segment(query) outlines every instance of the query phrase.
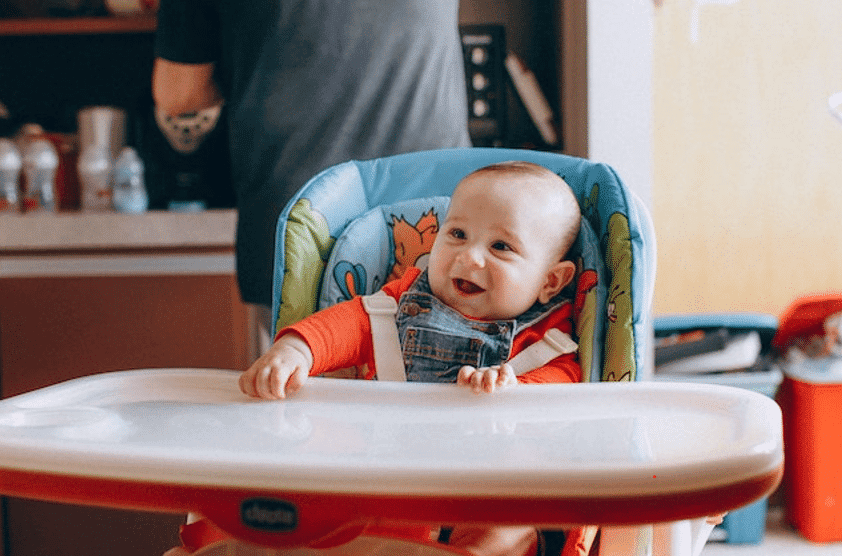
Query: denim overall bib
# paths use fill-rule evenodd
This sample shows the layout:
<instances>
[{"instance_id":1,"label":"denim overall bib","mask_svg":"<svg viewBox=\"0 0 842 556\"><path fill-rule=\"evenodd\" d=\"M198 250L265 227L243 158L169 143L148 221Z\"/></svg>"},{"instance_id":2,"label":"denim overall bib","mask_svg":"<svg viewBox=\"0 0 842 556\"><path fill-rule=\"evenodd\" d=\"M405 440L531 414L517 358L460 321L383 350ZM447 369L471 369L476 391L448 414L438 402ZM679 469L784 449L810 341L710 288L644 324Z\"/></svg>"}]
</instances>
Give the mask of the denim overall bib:
<instances>
[{"instance_id":1,"label":"denim overall bib","mask_svg":"<svg viewBox=\"0 0 842 556\"><path fill-rule=\"evenodd\" d=\"M480 321L467 318L438 300L431 292L426 269L418 277L410 288L400 296L396 317L407 381L456 383L459 369L466 364L477 368L499 365L510 359L513 340L518 333L538 322L570 300L559 294L546 305L537 303L517 318L497 321Z\"/></svg>"}]
</instances>

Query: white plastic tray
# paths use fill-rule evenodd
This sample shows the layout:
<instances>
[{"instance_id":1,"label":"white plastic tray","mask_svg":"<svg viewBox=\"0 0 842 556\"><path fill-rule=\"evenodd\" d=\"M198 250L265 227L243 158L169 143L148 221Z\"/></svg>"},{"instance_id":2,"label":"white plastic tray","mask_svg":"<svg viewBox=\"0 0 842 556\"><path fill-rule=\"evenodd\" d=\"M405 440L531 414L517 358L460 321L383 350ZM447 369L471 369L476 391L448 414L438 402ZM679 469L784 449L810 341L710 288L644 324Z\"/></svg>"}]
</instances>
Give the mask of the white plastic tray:
<instances>
[{"instance_id":1,"label":"white plastic tray","mask_svg":"<svg viewBox=\"0 0 842 556\"><path fill-rule=\"evenodd\" d=\"M769 493L779 482L783 459L780 410L768 397L742 389L701 384L627 383L521 386L485 396L451 385L313 379L295 396L282 402L250 399L238 391L238 373L217 370L163 369L102 374L75 380L0 401L0 493L60 501L167 511L200 511L236 535L249 500L281 501L299 525L317 517L328 526L340 526L350 510L353 519L466 520L539 523L649 523L710 515L744 505Z\"/></svg>"}]
</instances>

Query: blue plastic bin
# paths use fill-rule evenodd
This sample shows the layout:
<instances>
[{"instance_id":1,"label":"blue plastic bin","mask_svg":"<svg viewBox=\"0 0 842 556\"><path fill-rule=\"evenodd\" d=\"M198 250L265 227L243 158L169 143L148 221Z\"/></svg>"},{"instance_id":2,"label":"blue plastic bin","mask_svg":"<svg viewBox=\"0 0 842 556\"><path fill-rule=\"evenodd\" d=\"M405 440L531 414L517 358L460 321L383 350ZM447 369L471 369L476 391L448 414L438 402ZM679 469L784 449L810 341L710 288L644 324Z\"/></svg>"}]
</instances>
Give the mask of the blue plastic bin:
<instances>
[{"instance_id":1,"label":"blue plastic bin","mask_svg":"<svg viewBox=\"0 0 842 556\"><path fill-rule=\"evenodd\" d=\"M768 500L762 499L750 505L728 513L720 527L725 533L724 542L735 544L759 544L763 539L765 531Z\"/></svg>"}]
</instances>

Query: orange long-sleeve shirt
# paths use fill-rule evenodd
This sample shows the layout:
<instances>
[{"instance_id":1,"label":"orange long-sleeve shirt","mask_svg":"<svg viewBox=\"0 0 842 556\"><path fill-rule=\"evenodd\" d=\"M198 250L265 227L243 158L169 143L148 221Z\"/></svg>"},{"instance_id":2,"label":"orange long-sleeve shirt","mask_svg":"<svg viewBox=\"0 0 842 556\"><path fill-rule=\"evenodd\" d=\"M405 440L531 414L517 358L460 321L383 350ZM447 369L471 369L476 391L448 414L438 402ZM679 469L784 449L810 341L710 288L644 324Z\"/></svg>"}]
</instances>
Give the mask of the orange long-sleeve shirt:
<instances>
[{"instance_id":1,"label":"orange long-sleeve shirt","mask_svg":"<svg viewBox=\"0 0 842 556\"><path fill-rule=\"evenodd\" d=\"M310 347L313 355L313 365L310 374L317 375L334 370L367 364L369 370L365 378L371 379L376 375L370 321L359 296L351 300L340 303L320 311L280 331L278 337L293 330L301 335ZM581 372L575 353L560 356L545 365L517 377L520 383L571 383L581 381ZM514 338L511 355L513 357L530 345L540 340L548 329L555 328L567 333L572 333L572 303L564 305L534 325L522 331ZM400 279L384 284L383 291L397 300L410 287L421 271L412 267Z\"/></svg>"}]
</instances>

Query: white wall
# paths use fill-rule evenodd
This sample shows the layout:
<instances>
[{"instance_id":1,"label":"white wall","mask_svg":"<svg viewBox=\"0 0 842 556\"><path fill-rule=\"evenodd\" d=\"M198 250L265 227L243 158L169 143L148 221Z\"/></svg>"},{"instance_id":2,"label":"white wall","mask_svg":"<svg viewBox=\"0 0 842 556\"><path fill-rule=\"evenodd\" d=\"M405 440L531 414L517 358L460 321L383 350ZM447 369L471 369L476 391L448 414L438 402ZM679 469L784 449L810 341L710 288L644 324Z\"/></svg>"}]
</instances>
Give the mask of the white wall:
<instances>
[{"instance_id":1,"label":"white wall","mask_svg":"<svg viewBox=\"0 0 842 556\"><path fill-rule=\"evenodd\" d=\"M653 0L587 0L588 40L588 151L590 159L607 163L614 167L627 185L637 193L651 209L653 176L652 151L652 72Z\"/></svg>"},{"instance_id":2,"label":"white wall","mask_svg":"<svg viewBox=\"0 0 842 556\"><path fill-rule=\"evenodd\" d=\"M588 71L588 155L591 160L608 163L616 170L626 184L652 209L653 169L653 109L652 105L653 39L653 0L587 0ZM641 377L645 379L653 375L654 359L651 351L645 368L641 370Z\"/></svg>"}]
</instances>

